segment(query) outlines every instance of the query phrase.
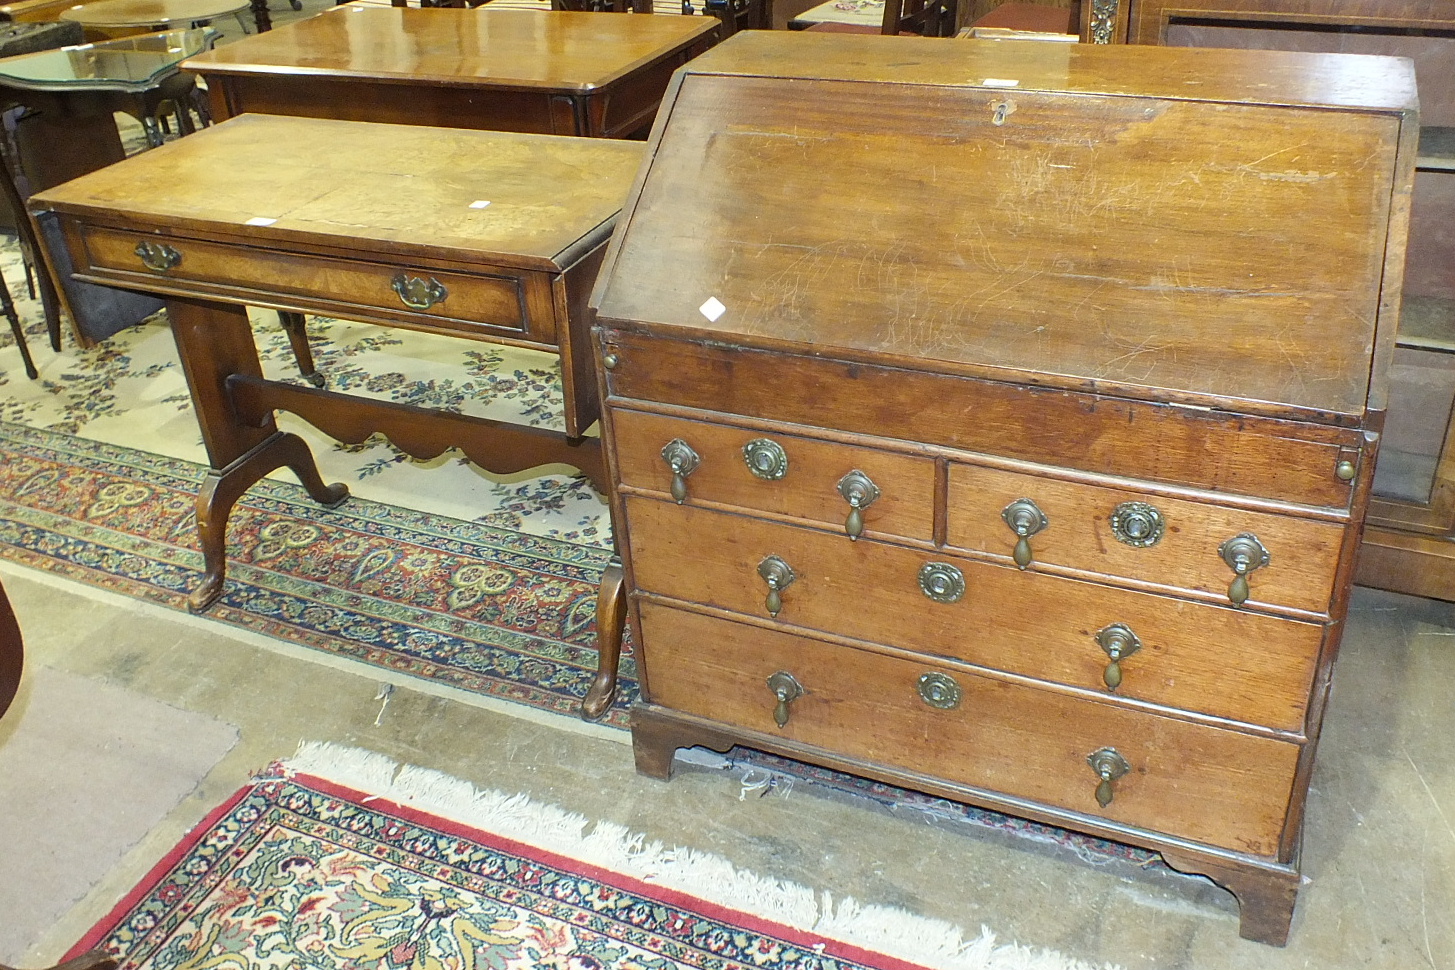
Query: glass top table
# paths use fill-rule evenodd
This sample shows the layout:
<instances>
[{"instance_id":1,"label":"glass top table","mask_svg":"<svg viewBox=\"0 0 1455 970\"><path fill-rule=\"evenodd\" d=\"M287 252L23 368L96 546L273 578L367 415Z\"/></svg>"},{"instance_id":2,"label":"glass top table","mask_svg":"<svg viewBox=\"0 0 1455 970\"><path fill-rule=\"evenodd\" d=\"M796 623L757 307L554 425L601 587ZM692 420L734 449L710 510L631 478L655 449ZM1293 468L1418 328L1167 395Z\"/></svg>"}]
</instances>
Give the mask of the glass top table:
<instances>
[{"instance_id":1,"label":"glass top table","mask_svg":"<svg viewBox=\"0 0 1455 970\"><path fill-rule=\"evenodd\" d=\"M34 91L59 90L105 90L139 94L152 89L169 75L175 73L183 60L211 49L218 35L213 29L199 28L140 35L102 42L77 45L0 59L0 86Z\"/></svg>"}]
</instances>

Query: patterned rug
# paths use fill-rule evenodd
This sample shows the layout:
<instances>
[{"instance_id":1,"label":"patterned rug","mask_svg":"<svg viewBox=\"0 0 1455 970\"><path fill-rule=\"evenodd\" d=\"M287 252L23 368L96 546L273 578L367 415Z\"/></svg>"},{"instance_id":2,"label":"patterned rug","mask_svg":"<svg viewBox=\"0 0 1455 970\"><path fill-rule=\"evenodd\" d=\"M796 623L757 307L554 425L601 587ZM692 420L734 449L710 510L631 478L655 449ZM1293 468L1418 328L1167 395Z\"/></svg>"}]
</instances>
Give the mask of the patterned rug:
<instances>
[{"instance_id":1,"label":"patterned rug","mask_svg":"<svg viewBox=\"0 0 1455 970\"><path fill-rule=\"evenodd\" d=\"M962 970L1071 970L1083 966L1054 954L995 944L987 932L967 943L950 927L892 910L858 905L736 871L719 859L643 843L619 826L590 820L518 797L479 791L434 772L403 769L374 754L308 745L293 763L273 766L197 826L72 952L101 947L118 957L122 970L347 968L629 970L754 967L766 970L906 970L918 964Z\"/></svg>"}]
</instances>

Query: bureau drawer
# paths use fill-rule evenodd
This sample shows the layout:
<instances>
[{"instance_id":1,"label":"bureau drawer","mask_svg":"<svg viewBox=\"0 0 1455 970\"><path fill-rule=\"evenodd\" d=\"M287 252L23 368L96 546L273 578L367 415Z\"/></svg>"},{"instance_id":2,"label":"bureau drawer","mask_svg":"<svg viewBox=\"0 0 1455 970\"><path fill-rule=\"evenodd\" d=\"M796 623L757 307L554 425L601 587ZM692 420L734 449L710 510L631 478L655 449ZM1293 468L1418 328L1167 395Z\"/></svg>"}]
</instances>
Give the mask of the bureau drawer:
<instances>
[{"instance_id":1,"label":"bureau drawer","mask_svg":"<svg viewBox=\"0 0 1455 970\"><path fill-rule=\"evenodd\" d=\"M80 232L84 251L78 259L79 272L91 270L124 286L127 276L153 282L162 277L203 296L214 293L245 298L250 295L306 295L307 301L346 316L353 309L356 318L387 317L415 322L434 330L519 337L549 343L557 339L554 319L531 319L527 311L527 289L534 274L480 275L435 270L428 266L409 267L252 248L248 246L150 235L82 225ZM147 265L138 251L139 244L152 247L150 259L163 269Z\"/></svg>"},{"instance_id":2,"label":"bureau drawer","mask_svg":"<svg viewBox=\"0 0 1455 970\"><path fill-rule=\"evenodd\" d=\"M1182 721L869 652L645 603L641 610L644 658L652 703L872 762L1259 856L1277 855L1300 745ZM1130 769L1111 783L1112 800L1102 808L1096 796L1100 779L1087 759L1104 748L1114 749ZM778 701L767 680L780 671L790 674L805 693L787 705L787 722L780 728L774 719ZM949 710L933 707L921 697L921 677L944 678L925 685L925 693L945 704L954 688L959 701Z\"/></svg>"},{"instance_id":3,"label":"bureau drawer","mask_svg":"<svg viewBox=\"0 0 1455 970\"><path fill-rule=\"evenodd\" d=\"M1022 549L1027 563L1045 563L1227 597L1237 573L1220 555L1220 546L1240 535L1254 536L1268 554L1268 563L1247 573L1250 600L1322 614L1330 610L1345 524L1235 508L965 464L951 464L948 476L946 545L1013 558L1019 540L1011 521L1032 522Z\"/></svg>"},{"instance_id":4,"label":"bureau drawer","mask_svg":"<svg viewBox=\"0 0 1455 970\"><path fill-rule=\"evenodd\" d=\"M892 535L929 542L933 535L935 460L803 437L770 433L619 409L614 411L617 473L622 485L672 494L674 474L670 461L685 454L689 469L680 478L687 502L713 502L819 522L828 528L845 529L852 510L846 495L873 496L867 502L860 500L863 533Z\"/></svg>"},{"instance_id":5,"label":"bureau drawer","mask_svg":"<svg viewBox=\"0 0 1455 970\"><path fill-rule=\"evenodd\" d=\"M841 535L631 496L625 504L634 585L640 590L768 620L768 585L759 570L768 557L778 557L794 574L782 592L776 623L902 648L1098 692L1108 698L1125 697L1300 734L1325 626L1066 578L864 540L853 542ZM952 603L933 600L921 587L951 584L958 575L964 589ZM1121 656L1112 673L1112 649Z\"/></svg>"}]
</instances>

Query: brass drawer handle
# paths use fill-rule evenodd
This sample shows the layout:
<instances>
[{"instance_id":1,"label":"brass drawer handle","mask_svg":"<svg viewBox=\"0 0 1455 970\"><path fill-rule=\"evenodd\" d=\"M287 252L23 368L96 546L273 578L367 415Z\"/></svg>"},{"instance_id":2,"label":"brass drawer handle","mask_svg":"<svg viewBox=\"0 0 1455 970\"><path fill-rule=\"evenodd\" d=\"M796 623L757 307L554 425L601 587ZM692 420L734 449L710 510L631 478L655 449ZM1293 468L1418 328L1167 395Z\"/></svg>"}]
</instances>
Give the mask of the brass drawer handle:
<instances>
[{"instance_id":1,"label":"brass drawer handle","mask_svg":"<svg viewBox=\"0 0 1455 970\"><path fill-rule=\"evenodd\" d=\"M759 438L748 442L743 448L743 457L748 468L753 475L761 479L772 481L780 480L786 476L788 469L788 458L782 446L768 438Z\"/></svg>"},{"instance_id":2,"label":"brass drawer handle","mask_svg":"<svg viewBox=\"0 0 1455 970\"><path fill-rule=\"evenodd\" d=\"M1229 587L1228 595L1234 606L1242 606L1250 596L1248 574L1269 564L1271 560L1270 553L1253 533L1242 533L1221 543L1218 551L1221 558L1234 572L1235 576Z\"/></svg>"},{"instance_id":3,"label":"brass drawer handle","mask_svg":"<svg viewBox=\"0 0 1455 970\"><path fill-rule=\"evenodd\" d=\"M1103 679L1108 689L1115 692L1123 681L1120 662L1138 652L1142 645L1135 633L1123 623L1114 623L1099 631L1095 636L1097 643L1111 660L1103 672Z\"/></svg>"},{"instance_id":4,"label":"brass drawer handle","mask_svg":"<svg viewBox=\"0 0 1455 970\"><path fill-rule=\"evenodd\" d=\"M1114 795L1113 782L1127 774L1132 769L1124 757L1113 748L1107 747L1097 750L1088 756L1087 762L1100 779L1095 791L1095 796L1100 806L1104 809L1112 802Z\"/></svg>"},{"instance_id":5,"label":"brass drawer handle","mask_svg":"<svg viewBox=\"0 0 1455 970\"><path fill-rule=\"evenodd\" d=\"M448 298L448 289L434 278L411 277L402 272L394 276L391 283L393 289L403 303L411 309L427 310Z\"/></svg>"},{"instance_id":6,"label":"brass drawer handle","mask_svg":"<svg viewBox=\"0 0 1455 970\"><path fill-rule=\"evenodd\" d=\"M660 455L668 465L672 473L671 494L677 504L683 504L687 496L686 478L694 472L700 463L700 457L683 439L674 438L663 447Z\"/></svg>"},{"instance_id":7,"label":"brass drawer handle","mask_svg":"<svg viewBox=\"0 0 1455 970\"><path fill-rule=\"evenodd\" d=\"M1139 501L1128 501L1115 506L1110 516L1110 526L1115 538L1122 543L1139 548L1149 547L1156 544L1163 535L1165 527L1163 516L1155 506Z\"/></svg>"},{"instance_id":8,"label":"brass drawer handle","mask_svg":"<svg viewBox=\"0 0 1455 970\"><path fill-rule=\"evenodd\" d=\"M837 483L837 491L851 508L845 523L845 532L852 542L861 536L864 523L862 511L880 497L880 490L870 478L861 470L853 469Z\"/></svg>"},{"instance_id":9,"label":"brass drawer handle","mask_svg":"<svg viewBox=\"0 0 1455 970\"><path fill-rule=\"evenodd\" d=\"M952 677L938 672L927 672L920 676L917 685L918 693L923 702L932 707L943 710L949 710L958 707L962 697L962 689Z\"/></svg>"},{"instance_id":10,"label":"brass drawer handle","mask_svg":"<svg viewBox=\"0 0 1455 970\"><path fill-rule=\"evenodd\" d=\"M796 575L787 562L775 555L769 555L758 564L757 572L767 585L769 590L765 603L766 609L770 616L776 618L783 605L781 592L795 581Z\"/></svg>"},{"instance_id":11,"label":"brass drawer handle","mask_svg":"<svg viewBox=\"0 0 1455 970\"><path fill-rule=\"evenodd\" d=\"M807 693L791 673L779 670L767 678L767 686L776 699L774 718L779 728L785 727L790 717L790 703Z\"/></svg>"},{"instance_id":12,"label":"brass drawer handle","mask_svg":"<svg viewBox=\"0 0 1455 970\"><path fill-rule=\"evenodd\" d=\"M933 601L946 604L958 602L964 595L966 588L963 573L952 564L940 562L929 562L922 566L918 575L918 583L923 593Z\"/></svg>"},{"instance_id":13,"label":"brass drawer handle","mask_svg":"<svg viewBox=\"0 0 1455 970\"><path fill-rule=\"evenodd\" d=\"M179 265L183 255L174 248L164 243L157 243L149 241L142 241L137 244L134 251L146 267L157 272L165 272Z\"/></svg>"},{"instance_id":14,"label":"brass drawer handle","mask_svg":"<svg viewBox=\"0 0 1455 970\"><path fill-rule=\"evenodd\" d=\"M1018 568L1025 570L1033 559L1029 538L1045 529L1049 524L1048 518L1030 498L1020 498L1006 506L1002 513L1002 518L1018 538L1013 551L1013 558Z\"/></svg>"}]
</instances>

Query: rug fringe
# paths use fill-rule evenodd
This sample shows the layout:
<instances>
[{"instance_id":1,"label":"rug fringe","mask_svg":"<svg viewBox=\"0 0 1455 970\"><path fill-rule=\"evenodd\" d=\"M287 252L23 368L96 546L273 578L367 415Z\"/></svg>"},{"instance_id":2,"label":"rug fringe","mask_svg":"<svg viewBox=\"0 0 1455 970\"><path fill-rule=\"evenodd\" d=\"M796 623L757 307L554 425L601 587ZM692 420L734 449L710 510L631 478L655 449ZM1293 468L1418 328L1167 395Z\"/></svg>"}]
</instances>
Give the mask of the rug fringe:
<instances>
[{"instance_id":1,"label":"rug fringe","mask_svg":"<svg viewBox=\"0 0 1455 970\"><path fill-rule=\"evenodd\" d=\"M599 867L844 943L944 970L1113 970L1109 965L1093 965L1050 951L997 942L988 927L968 941L959 927L894 908L871 905L741 870L720 856L649 841L618 823L596 821L523 795L478 788L467 781L434 770L398 764L385 755L331 743L303 741L294 757L282 764L283 771L309 774L450 820Z\"/></svg>"}]
</instances>

